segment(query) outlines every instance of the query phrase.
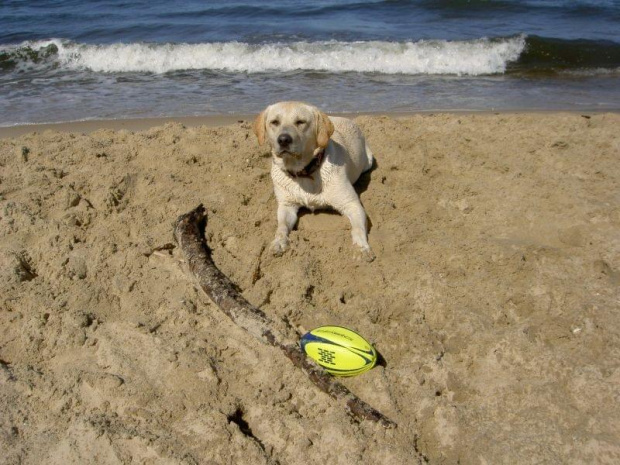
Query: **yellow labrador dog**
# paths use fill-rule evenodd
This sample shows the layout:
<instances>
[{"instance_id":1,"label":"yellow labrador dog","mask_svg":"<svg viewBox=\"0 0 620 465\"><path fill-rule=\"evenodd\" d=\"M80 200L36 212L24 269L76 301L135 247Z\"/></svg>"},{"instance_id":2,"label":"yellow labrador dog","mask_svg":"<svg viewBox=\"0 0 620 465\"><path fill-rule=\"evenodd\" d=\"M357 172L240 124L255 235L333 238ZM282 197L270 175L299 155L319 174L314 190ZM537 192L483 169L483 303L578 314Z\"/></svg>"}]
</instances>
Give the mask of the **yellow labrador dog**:
<instances>
[{"instance_id":1,"label":"yellow labrador dog","mask_svg":"<svg viewBox=\"0 0 620 465\"><path fill-rule=\"evenodd\" d=\"M279 102L268 107L255 118L253 129L261 145L267 141L271 147L272 161L271 174L278 206L276 235L271 247L274 255L280 255L288 248L288 235L297 222L299 208L303 206L311 209L332 208L346 216L351 223L353 243L358 247L364 260L372 261L375 257L367 241L366 213L353 186L361 174L372 167L373 157L358 126L349 119L337 117L329 117L314 106L299 102Z\"/></svg>"}]
</instances>

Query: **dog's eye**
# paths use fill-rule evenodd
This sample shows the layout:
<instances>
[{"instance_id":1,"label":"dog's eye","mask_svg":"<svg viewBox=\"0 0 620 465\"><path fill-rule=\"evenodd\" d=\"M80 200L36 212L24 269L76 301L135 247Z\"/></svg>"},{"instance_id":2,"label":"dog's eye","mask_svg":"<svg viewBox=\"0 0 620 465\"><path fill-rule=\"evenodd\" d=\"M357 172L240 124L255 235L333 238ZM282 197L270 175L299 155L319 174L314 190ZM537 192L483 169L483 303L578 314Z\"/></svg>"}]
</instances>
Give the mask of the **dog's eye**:
<instances>
[{"instance_id":1,"label":"dog's eye","mask_svg":"<svg viewBox=\"0 0 620 465\"><path fill-rule=\"evenodd\" d=\"M306 124L306 121L302 120L298 120L294 123L298 126L300 126Z\"/></svg>"},{"instance_id":2,"label":"dog's eye","mask_svg":"<svg viewBox=\"0 0 620 465\"><path fill-rule=\"evenodd\" d=\"M277 126L281 123L277 120L273 120L269 123L273 126Z\"/></svg>"}]
</instances>

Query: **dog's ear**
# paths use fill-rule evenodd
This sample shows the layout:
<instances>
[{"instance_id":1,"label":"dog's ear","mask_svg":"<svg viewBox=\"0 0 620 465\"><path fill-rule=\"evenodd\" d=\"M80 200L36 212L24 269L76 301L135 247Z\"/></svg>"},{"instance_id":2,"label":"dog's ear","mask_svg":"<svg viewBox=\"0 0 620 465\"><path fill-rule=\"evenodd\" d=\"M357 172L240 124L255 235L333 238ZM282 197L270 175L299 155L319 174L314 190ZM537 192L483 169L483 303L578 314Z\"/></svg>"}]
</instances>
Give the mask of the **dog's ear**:
<instances>
[{"instance_id":1,"label":"dog's ear","mask_svg":"<svg viewBox=\"0 0 620 465\"><path fill-rule=\"evenodd\" d=\"M265 141L265 130L266 126L265 124L266 110L264 110L256 117L253 123L253 130L257 138L260 145L263 145Z\"/></svg>"},{"instance_id":2,"label":"dog's ear","mask_svg":"<svg viewBox=\"0 0 620 465\"><path fill-rule=\"evenodd\" d=\"M322 148L326 147L334 131L334 127L332 122L326 114L316 109L316 133L317 145Z\"/></svg>"}]
</instances>

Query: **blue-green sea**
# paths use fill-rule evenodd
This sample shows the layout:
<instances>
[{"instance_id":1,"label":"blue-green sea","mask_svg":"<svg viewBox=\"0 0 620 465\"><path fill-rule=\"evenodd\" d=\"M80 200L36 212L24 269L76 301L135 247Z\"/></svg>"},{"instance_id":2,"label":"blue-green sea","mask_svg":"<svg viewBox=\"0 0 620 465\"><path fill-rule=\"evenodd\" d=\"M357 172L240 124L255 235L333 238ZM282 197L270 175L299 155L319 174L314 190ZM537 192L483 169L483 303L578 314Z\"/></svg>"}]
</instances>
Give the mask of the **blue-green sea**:
<instances>
[{"instance_id":1,"label":"blue-green sea","mask_svg":"<svg viewBox=\"0 0 620 465\"><path fill-rule=\"evenodd\" d=\"M620 2L584 0L410 0L376 1L351 0L205 1L44 0L36 1L11 0L0 2L0 125L96 119L252 113L275 101L296 99L311 102L330 112L395 112L451 110L552 110L603 111L620 109Z\"/></svg>"}]
</instances>

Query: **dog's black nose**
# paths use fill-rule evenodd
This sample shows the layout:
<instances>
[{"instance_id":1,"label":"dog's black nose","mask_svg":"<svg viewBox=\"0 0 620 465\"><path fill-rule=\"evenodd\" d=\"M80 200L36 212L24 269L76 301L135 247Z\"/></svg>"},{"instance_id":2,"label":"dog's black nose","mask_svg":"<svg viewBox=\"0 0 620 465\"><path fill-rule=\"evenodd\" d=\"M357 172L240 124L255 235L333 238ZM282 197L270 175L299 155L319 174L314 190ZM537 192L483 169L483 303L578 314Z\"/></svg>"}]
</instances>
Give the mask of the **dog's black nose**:
<instances>
[{"instance_id":1,"label":"dog's black nose","mask_svg":"<svg viewBox=\"0 0 620 465\"><path fill-rule=\"evenodd\" d=\"M279 145L283 147L285 147L291 144L292 142L292 137L288 134L282 134L278 136L277 140Z\"/></svg>"}]
</instances>

